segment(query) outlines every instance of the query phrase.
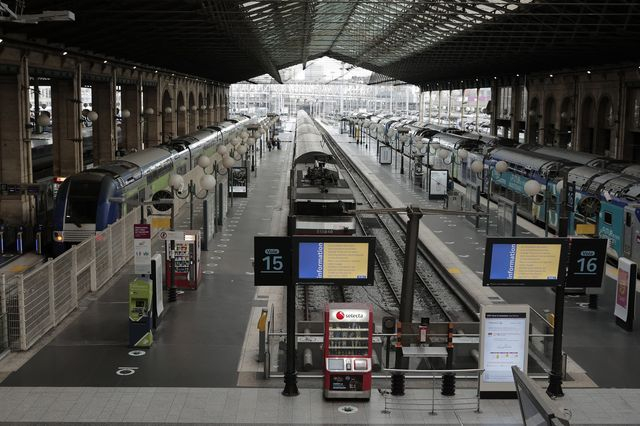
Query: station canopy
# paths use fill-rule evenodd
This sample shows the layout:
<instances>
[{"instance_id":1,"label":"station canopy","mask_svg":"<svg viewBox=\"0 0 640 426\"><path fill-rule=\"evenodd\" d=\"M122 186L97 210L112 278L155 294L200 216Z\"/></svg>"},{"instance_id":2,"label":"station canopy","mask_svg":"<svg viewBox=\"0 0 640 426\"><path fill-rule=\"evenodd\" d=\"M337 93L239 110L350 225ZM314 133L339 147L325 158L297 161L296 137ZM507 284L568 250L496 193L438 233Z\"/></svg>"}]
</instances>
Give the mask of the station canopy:
<instances>
[{"instance_id":1,"label":"station canopy","mask_svg":"<svg viewBox=\"0 0 640 426\"><path fill-rule=\"evenodd\" d=\"M228 83L236 82L267 73L277 81L281 80L280 69L326 56L371 70L376 74L422 86L435 81L501 75L605 64L636 63L639 59L637 44L640 39L640 2L628 0L577 1L569 0L265 0L250 1L212 0L72 0L63 1L22 0L14 2L22 13L39 13L45 10L70 10L75 13L75 22L44 22L34 25L11 23L3 26L3 38L11 39L12 33L26 34L29 40L45 39L51 43L119 61L184 73Z\"/></svg>"}]
</instances>

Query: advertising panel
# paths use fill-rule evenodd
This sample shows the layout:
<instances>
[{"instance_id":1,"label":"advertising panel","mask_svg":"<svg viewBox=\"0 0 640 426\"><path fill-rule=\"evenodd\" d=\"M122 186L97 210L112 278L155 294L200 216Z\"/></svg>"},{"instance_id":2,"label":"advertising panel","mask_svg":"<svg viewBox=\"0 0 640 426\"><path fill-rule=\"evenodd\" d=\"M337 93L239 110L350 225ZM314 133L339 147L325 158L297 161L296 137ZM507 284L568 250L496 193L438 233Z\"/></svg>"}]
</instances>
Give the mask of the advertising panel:
<instances>
[{"instance_id":1,"label":"advertising panel","mask_svg":"<svg viewBox=\"0 0 640 426\"><path fill-rule=\"evenodd\" d=\"M380 158L379 160L380 164L391 164L392 162L392 148L388 146L381 146L380 149Z\"/></svg>"},{"instance_id":2,"label":"advertising panel","mask_svg":"<svg viewBox=\"0 0 640 426\"><path fill-rule=\"evenodd\" d=\"M630 332L633 327L635 306L636 278L636 264L627 258L621 257L618 261L618 272L615 303L614 314L616 318L616 323Z\"/></svg>"},{"instance_id":3,"label":"advertising panel","mask_svg":"<svg viewBox=\"0 0 640 426\"><path fill-rule=\"evenodd\" d=\"M147 275L151 274L151 224L134 224L134 274Z\"/></svg>"},{"instance_id":4,"label":"advertising panel","mask_svg":"<svg viewBox=\"0 0 640 426\"><path fill-rule=\"evenodd\" d=\"M511 366L516 365L526 373L527 367L529 328L529 313L530 307L526 305L482 305L481 310L480 363L481 368L485 370L480 383L481 397L484 392L491 392L508 393L503 396L515 396L515 390L512 373Z\"/></svg>"},{"instance_id":5,"label":"advertising panel","mask_svg":"<svg viewBox=\"0 0 640 426\"><path fill-rule=\"evenodd\" d=\"M442 199L446 197L448 188L448 170L440 170L430 169L428 173L429 178L428 195L429 199Z\"/></svg>"}]
</instances>

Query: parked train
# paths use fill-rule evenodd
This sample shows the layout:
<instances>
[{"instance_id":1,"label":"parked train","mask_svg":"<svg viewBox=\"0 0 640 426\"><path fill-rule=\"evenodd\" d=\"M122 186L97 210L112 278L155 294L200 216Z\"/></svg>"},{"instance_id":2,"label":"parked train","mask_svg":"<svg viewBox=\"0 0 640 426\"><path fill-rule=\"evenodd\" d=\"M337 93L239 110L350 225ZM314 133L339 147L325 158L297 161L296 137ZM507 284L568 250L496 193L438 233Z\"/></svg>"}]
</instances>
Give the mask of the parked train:
<instances>
[{"instance_id":1,"label":"parked train","mask_svg":"<svg viewBox=\"0 0 640 426\"><path fill-rule=\"evenodd\" d=\"M295 235L332 234L355 234L355 216L346 212L356 208L355 198L348 184L342 177L333 155L326 145L314 122L305 111L299 111L297 117L293 160L290 175L290 232Z\"/></svg>"},{"instance_id":2,"label":"parked train","mask_svg":"<svg viewBox=\"0 0 640 426\"><path fill-rule=\"evenodd\" d=\"M66 179L58 191L54 208L54 242L58 253L64 250L69 244L79 242L104 229L134 207L132 202L149 199L169 187L169 179L172 174L185 175L197 166L199 157L203 155L212 156L220 144L229 144L231 140L249 125L270 125L275 118L271 117L255 118L251 119L244 117L237 120L228 120L172 140L168 143L123 156L117 160L81 172Z\"/></svg>"},{"instance_id":3,"label":"parked train","mask_svg":"<svg viewBox=\"0 0 640 426\"><path fill-rule=\"evenodd\" d=\"M465 185L479 186L484 194L501 195L517 203L521 214L533 221L548 225L553 231L557 228L560 197L558 187L564 176L568 175L568 181L575 184L575 196L573 204L573 223L595 223L599 237L608 238L610 253L613 257L624 256L640 263L640 165L627 163L592 154L566 150L560 148L534 145L517 145L515 141L495 136L471 133L442 126L420 123L414 118L407 119L387 116L360 116L349 119L362 127L366 136L390 145L410 156L416 142L419 138L426 144L421 161L436 169L448 169L452 178ZM525 184L532 179L539 183L541 190L537 196L529 197L524 190ZM398 128L409 129L409 143L399 143ZM495 164L499 161L506 161L509 169L502 173L495 172ZM477 161L482 165L481 172L475 173L470 166Z\"/></svg>"}]
</instances>

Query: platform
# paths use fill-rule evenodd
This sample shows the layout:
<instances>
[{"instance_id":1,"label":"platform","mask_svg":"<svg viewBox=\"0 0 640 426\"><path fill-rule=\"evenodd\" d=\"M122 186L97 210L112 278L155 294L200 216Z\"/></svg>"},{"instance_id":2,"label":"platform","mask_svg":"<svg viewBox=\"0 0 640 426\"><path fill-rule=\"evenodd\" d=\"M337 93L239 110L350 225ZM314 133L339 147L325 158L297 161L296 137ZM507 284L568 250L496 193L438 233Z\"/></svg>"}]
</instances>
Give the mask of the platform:
<instances>
[{"instance_id":1,"label":"platform","mask_svg":"<svg viewBox=\"0 0 640 426\"><path fill-rule=\"evenodd\" d=\"M635 359L640 342L640 331L627 332L616 325L613 313L615 297L615 285L613 268L609 267L603 286L604 293L599 297L599 309L593 310L588 308L587 296L567 296L565 302L563 349L578 366L570 365L576 373L583 369L597 387L640 388L640 366ZM400 167L394 154L393 164L381 166L377 162L375 141L370 145L354 143L353 138L339 133L337 127L326 127L351 158L379 182L377 187L394 207L412 204L417 206L441 208L443 202L428 200L426 191L415 184L409 175L408 162L405 158L405 174L400 174ZM429 238L435 238L445 245L447 253L439 253L453 263L458 262L475 273L476 277L464 277L467 284L471 281L480 291L484 257L485 235L484 230L476 231L470 223L461 217L425 215L421 220L421 230L426 227L432 234ZM493 287L494 291L507 303L526 303L541 313L554 311L555 293L548 288ZM532 226L523 219L518 218L518 236L534 236ZM455 270L449 269L454 276L463 272L461 267Z\"/></svg>"},{"instance_id":2,"label":"platform","mask_svg":"<svg viewBox=\"0 0 640 426\"><path fill-rule=\"evenodd\" d=\"M282 150L265 151L257 169L258 176L251 179L248 199L236 199L224 227L214 238L213 250L206 254L203 283L199 289L180 294L177 303L170 305L156 334L156 343L142 356L130 356L127 341L126 288L133 271L130 264L98 293L83 301L81 308L28 353L13 353L0 363L0 372L14 371L0 384L0 422L111 422L349 424L521 424L519 406L516 400L481 400L481 413L465 410L429 415L428 410L384 413L384 397L374 389L370 402L323 401L320 380L299 381L300 395L293 398L281 396L282 379L262 380L258 373L261 367L255 360L257 314L271 302L282 308L282 290L275 287L254 288L251 264L253 235L274 235L284 230L288 162L291 155L291 143L282 143ZM615 327L606 294L598 311L589 311L581 298L568 298L565 325L565 349L587 372L593 380L589 386L640 388L638 369L631 360L637 347L638 333L627 333ZM640 417L640 389L566 388L566 396L558 402L572 412L572 424L636 423ZM479 280L484 235L450 217L424 217L422 222L450 251L447 255L464 265ZM424 192L392 166L378 166L374 149L348 142L342 135L342 145L352 157L385 184L381 189L405 203L425 206ZM553 307L553 293L544 289L501 289L497 291L505 301L530 303L540 310ZM408 389L407 397L430 399L432 389ZM182 230L188 226L187 211L182 211L176 220ZM126 377L115 373L122 367L134 368L135 373ZM458 389L457 398L473 396L474 389ZM340 410L347 405L357 410L346 414ZM601 342L611 344L610 351L604 351ZM282 313L276 313L276 320L281 326ZM153 249L161 250L156 241Z\"/></svg>"}]
</instances>

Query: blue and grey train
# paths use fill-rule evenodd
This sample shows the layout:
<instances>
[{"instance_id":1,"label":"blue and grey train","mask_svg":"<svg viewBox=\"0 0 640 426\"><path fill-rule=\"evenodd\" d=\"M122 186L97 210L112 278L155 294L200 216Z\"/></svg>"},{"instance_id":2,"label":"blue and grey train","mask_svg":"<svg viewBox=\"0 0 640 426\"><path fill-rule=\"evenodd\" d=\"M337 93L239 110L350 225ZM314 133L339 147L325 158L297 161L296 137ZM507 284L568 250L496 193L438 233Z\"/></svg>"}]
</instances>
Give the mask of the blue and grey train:
<instances>
[{"instance_id":1,"label":"blue and grey train","mask_svg":"<svg viewBox=\"0 0 640 426\"><path fill-rule=\"evenodd\" d=\"M529 219L555 229L558 223L559 197L558 184L566 173L569 182L575 183L575 198L573 214L573 223L595 223L599 237L608 238L610 256L615 257L623 256L640 263L640 165L627 163L592 154L566 150L557 147L520 145L516 149L514 141L494 136L475 134L429 124L415 123L411 125L436 133L430 135L425 131L412 133L439 144L438 148L452 152L447 156L432 155L423 157L423 163L428 160L432 168L448 169L452 178L465 185L469 184L481 187L486 194L491 183L491 194L499 194L518 203L520 213ZM401 118L375 117L368 117L370 136L386 143L394 140L394 123L401 123ZM523 188L530 178L540 183L541 193L532 198L528 196ZM494 166L498 161L506 161L509 167L506 172L496 174ZM470 165L479 160L484 165L481 173L472 172ZM464 155L459 154L464 148Z\"/></svg>"},{"instance_id":2,"label":"blue and grey train","mask_svg":"<svg viewBox=\"0 0 640 426\"><path fill-rule=\"evenodd\" d=\"M55 202L53 222L54 228L53 238L57 254L63 251L72 244L80 242L100 231L116 221L134 207L135 202L149 199L169 187L169 179L172 174L184 175L196 167L200 155L212 156L219 145L229 143L231 139L250 124L270 124L272 117L252 118L242 117L238 119L232 119L199 130L191 134L176 138L167 143L139 151L68 177L59 188Z\"/></svg>"}]
</instances>

